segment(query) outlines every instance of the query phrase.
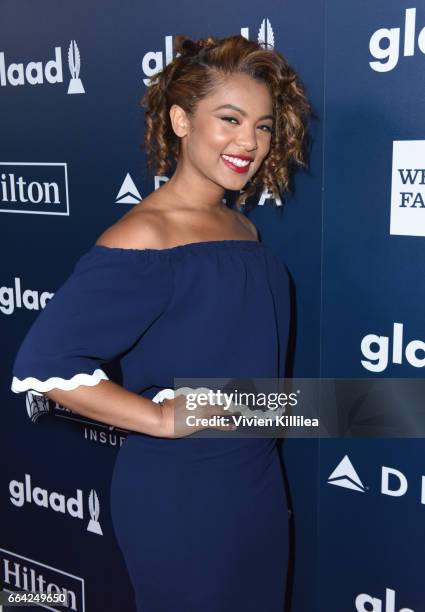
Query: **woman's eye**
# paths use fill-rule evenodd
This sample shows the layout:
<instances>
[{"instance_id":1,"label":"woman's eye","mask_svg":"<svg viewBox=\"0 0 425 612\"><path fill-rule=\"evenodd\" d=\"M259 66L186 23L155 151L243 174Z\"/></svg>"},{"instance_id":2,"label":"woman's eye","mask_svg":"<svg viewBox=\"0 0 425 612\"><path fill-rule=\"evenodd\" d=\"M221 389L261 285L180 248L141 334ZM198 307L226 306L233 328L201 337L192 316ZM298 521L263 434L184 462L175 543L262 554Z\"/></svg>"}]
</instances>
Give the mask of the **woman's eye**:
<instances>
[{"instance_id":1,"label":"woman's eye","mask_svg":"<svg viewBox=\"0 0 425 612\"><path fill-rule=\"evenodd\" d=\"M235 122L234 125L237 124L239 125L239 121L234 117L228 116L224 116L226 117L222 117L221 119L228 122ZM264 124L259 126L259 128L263 131L267 132L272 133L272 127L266 124Z\"/></svg>"},{"instance_id":2,"label":"woman's eye","mask_svg":"<svg viewBox=\"0 0 425 612\"><path fill-rule=\"evenodd\" d=\"M234 122L239 123L236 118L229 116L225 116L227 117L222 117L222 120L231 122L232 121L236 121Z\"/></svg>"}]
</instances>

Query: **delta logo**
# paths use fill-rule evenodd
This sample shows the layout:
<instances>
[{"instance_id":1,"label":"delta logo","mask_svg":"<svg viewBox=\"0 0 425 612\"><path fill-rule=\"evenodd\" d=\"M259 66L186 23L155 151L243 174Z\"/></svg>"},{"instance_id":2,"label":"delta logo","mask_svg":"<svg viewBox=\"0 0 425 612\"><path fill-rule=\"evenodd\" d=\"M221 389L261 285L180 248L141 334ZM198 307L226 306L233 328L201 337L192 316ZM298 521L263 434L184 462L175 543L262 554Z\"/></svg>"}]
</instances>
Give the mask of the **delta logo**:
<instances>
[{"instance_id":1,"label":"delta logo","mask_svg":"<svg viewBox=\"0 0 425 612\"><path fill-rule=\"evenodd\" d=\"M364 485L352 463L348 455L345 455L328 477L327 482L328 484L358 492L364 493L370 491L369 486ZM405 496L409 489L409 484L407 476L400 470L396 468L388 466L381 466L380 489L381 494L389 497L398 498ZM425 506L425 475L421 475L420 480L420 504Z\"/></svg>"},{"instance_id":2,"label":"delta logo","mask_svg":"<svg viewBox=\"0 0 425 612\"><path fill-rule=\"evenodd\" d=\"M328 484L350 489L361 492L366 492L366 489L359 477L350 460L347 454L341 461L333 471L328 478Z\"/></svg>"},{"instance_id":3,"label":"delta logo","mask_svg":"<svg viewBox=\"0 0 425 612\"><path fill-rule=\"evenodd\" d=\"M130 174L131 173L127 173L121 185L115 198L115 204L133 205L137 204L143 199L141 194ZM264 205L268 200L273 200L273 196L271 192L265 189L260 195L257 205L260 206ZM161 185L169 180L169 177L156 175L154 178L154 189L157 190ZM280 198L274 198L275 206L282 206L282 202Z\"/></svg>"},{"instance_id":4,"label":"delta logo","mask_svg":"<svg viewBox=\"0 0 425 612\"><path fill-rule=\"evenodd\" d=\"M129 173L127 173L123 182L116 196L115 201L116 204L136 204L142 200L142 196Z\"/></svg>"}]
</instances>

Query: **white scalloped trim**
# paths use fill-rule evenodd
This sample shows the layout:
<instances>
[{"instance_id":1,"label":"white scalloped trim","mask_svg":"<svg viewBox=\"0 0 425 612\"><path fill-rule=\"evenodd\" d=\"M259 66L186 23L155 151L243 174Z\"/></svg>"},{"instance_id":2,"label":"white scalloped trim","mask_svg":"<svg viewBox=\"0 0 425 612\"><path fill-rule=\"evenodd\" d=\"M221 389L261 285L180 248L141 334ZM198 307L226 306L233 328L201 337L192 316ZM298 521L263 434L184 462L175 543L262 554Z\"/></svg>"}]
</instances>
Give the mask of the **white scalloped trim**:
<instances>
[{"instance_id":1,"label":"white scalloped trim","mask_svg":"<svg viewBox=\"0 0 425 612\"><path fill-rule=\"evenodd\" d=\"M70 379L66 379L58 377L52 377L44 381L41 381L32 377L28 377L22 380L18 379L17 377L13 377L11 388L13 392L18 393L26 391L30 391L36 395L41 395L45 392L54 388L58 388L64 390L73 390L81 385L94 386L102 380L110 380L102 369L96 369L93 374L81 373L75 375Z\"/></svg>"},{"instance_id":2,"label":"white scalloped trim","mask_svg":"<svg viewBox=\"0 0 425 612\"><path fill-rule=\"evenodd\" d=\"M175 395L175 393L173 389L169 388L165 388L163 389L162 389L153 397L151 401L158 403L165 399L174 399Z\"/></svg>"}]
</instances>

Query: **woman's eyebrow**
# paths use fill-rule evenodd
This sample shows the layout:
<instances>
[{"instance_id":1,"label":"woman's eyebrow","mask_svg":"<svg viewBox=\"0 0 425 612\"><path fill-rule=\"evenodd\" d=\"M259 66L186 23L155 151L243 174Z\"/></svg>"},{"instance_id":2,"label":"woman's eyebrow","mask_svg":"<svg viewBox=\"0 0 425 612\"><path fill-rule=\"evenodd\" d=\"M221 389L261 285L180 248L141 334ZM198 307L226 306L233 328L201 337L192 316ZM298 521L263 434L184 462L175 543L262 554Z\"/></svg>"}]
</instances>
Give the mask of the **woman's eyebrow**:
<instances>
[{"instance_id":1,"label":"woman's eyebrow","mask_svg":"<svg viewBox=\"0 0 425 612\"><path fill-rule=\"evenodd\" d=\"M240 108L232 104L224 104L214 109L214 111L221 110L219 109L228 108L234 110L238 112L244 116L248 116L246 112ZM261 117L259 117L259 120L268 119L274 120L272 119L274 119L273 115L265 115Z\"/></svg>"}]
</instances>

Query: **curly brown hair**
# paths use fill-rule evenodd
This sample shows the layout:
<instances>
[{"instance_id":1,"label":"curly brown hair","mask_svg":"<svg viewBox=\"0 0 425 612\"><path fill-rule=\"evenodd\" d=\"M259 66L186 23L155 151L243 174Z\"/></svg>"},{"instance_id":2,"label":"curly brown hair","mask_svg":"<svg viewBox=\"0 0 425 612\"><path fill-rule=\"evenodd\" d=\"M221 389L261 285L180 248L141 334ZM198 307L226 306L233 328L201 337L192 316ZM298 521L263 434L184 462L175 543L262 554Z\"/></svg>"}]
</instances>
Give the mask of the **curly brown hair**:
<instances>
[{"instance_id":1,"label":"curly brown hair","mask_svg":"<svg viewBox=\"0 0 425 612\"><path fill-rule=\"evenodd\" d=\"M177 104L189 115L193 115L200 100L212 92L221 77L234 73L246 74L266 84L272 96L274 121L270 150L262 165L236 200L236 205L239 209L250 196L254 194L259 186L266 187L275 199L280 198L281 194L290 190L289 184L291 171L295 166L306 166L305 144L307 133L307 122L312 112L299 77L283 56L269 45L248 40L239 34L219 39L212 36L194 41L183 34L174 38L174 51L177 56L159 72L153 76L145 94L139 102L145 110L144 120L145 126L144 140L148 163L158 175L165 175L172 164L177 162L180 151L180 140L173 131L169 114L172 105Z\"/></svg>"}]
</instances>

